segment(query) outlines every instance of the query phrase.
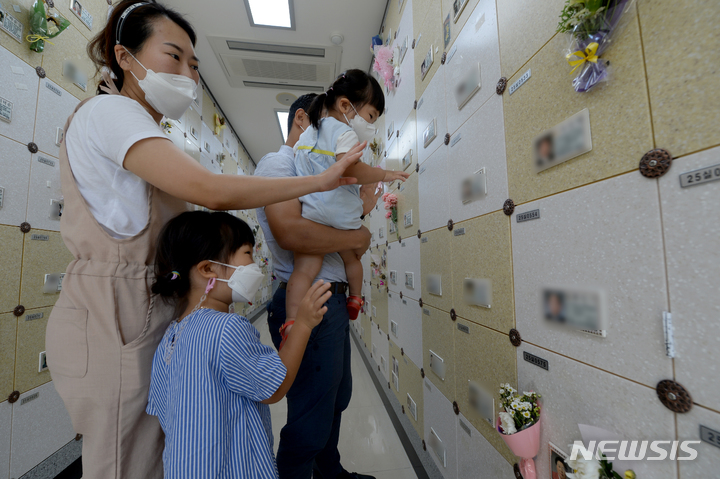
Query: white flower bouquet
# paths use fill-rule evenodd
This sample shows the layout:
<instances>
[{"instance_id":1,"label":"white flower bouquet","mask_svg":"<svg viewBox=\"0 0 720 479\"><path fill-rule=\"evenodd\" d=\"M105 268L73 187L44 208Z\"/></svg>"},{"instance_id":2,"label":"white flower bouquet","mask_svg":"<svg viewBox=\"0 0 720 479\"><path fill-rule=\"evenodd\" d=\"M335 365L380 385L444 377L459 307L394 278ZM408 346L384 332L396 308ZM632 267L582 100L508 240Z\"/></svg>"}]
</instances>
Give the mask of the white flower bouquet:
<instances>
[{"instance_id":1,"label":"white flower bouquet","mask_svg":"<svg viewBox=\"0 0 720 479\"><path fill-rule=\"evenodd\" d=\"M516 456L522 458L520 462L521 473L525 479L536 479L537 476L533 459L538 453L540 444L540 409L539 400L541 396L534 392L525 392L521 395L507 383L501 384L500 393L501 406L505 410L499 413L497 424L497 429L504 441Z\"/></svg>"},{"instance_id":2,"label":"white flower bouquet","mask_svg":"<svg viewBox=\"0 0 720 479\"><path fill-rule=\"evenodd\" d=\"M503 434L509 435L528 428L535 424L538 421L540 414L539 400L541 396L534 392L523 392L522 396L518 395L516 390L507 383L501 384L500 393L501 405L505 411L499 413L501 424Z\"/></svg>"}]
</instances>

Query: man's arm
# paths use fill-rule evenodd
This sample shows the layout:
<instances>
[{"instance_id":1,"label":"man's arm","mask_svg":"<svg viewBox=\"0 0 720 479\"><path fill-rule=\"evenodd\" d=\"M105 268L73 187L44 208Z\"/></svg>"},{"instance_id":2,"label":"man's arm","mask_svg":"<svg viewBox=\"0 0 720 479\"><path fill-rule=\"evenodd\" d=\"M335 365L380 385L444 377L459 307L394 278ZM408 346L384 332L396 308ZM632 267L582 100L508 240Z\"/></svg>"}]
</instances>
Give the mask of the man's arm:
<instances>
[{"instance_id":1,"label":"man's arm","mask_svg":"<svg viewBox=\"0 0 720 479\"><path fill-rule=\"evenodd\" d=\"M266 206L265 211L269 226L276 241L282 249L304 254L317 255L324 255L346 250L366 250L370 243L370 233L364 226L357 230L340 230L311 221L302 217L302 207L298 198L284 202Z\"/></svg>"}]
</instances>

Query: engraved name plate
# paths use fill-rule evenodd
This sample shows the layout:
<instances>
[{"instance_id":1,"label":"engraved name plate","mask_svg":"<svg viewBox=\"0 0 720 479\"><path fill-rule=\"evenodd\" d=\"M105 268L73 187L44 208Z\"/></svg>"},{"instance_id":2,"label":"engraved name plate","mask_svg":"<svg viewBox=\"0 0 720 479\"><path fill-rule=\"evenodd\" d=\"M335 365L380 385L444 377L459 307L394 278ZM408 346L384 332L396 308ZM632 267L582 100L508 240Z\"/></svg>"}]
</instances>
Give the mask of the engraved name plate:
<instances>
[{"instance_id":1,"label":"engraved name plate","mask_svg":"<svg viewBox=\"0 0 720 479\"><path fill-rule=\"evenodd\" d=\"M682 188L698 185L714 181L720 180L720 164L711 166L683 173L680 176L680 184Z\"/></svg>"},{"instance_id":2,"label":"engraved name plate","mask_svg":"<svg viewBox=\"0 0 720 479\"><path fill-rule=\"evenodd\" d=\"M540 217L540 209L536 209L534 210L519 214L516 216L517 220L518 223L532 220L539 219Z\"/></svg>"},{"instance_id":3,"label":"engraved name plate","mask_svg":"<svg viewBox=\"0 0 720 479\"><path fill-rule=\"evenodd\" d=\"M531 78L531 69L530 69L524 74L515 82L509 87L509 95L511 95L519 88L528 80Z\"/></svg>"},{"instance_id":4,"label":"engraved name plate","mask_svg":"<svg viewBox=\"0 0 720 479\"><path fill-rule=\"evenodd\" d=\"M13 107L13 103L8 100L4 98L0 97L0 120L10 123L12 120Z\"/></svg>"}]
</instances>

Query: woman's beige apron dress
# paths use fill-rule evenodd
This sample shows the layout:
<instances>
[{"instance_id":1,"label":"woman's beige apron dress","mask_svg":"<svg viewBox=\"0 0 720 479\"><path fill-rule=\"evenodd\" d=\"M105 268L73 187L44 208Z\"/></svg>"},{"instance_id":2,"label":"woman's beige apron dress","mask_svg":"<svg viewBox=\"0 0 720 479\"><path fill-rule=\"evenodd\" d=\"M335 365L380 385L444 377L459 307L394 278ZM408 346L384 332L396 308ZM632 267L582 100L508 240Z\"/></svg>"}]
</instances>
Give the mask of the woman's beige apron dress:
<instances>
[{"instance_id":1,"label":"woman's beige apron dress","mask_svg":"<svg viewBox=\"0 0 720 479\"><path fill-rule=\"evenodd\" d=\"M144 229L131 239L112 238L95 219L78 189L68 159L66 144L62 143L60 154L61 180L65 206L61 222L61 236L75 259L68 266L59 298L49 318L46 335L47 360L55 386L67 408L75 431L83 436L82 462L84 479L150 479L163 477L162 456L164 437L157 418L146 413L153 355L173 315L172 309L150 292L157 237L168 220L187 209L187 204L148 184L149 220ZM73 118L74 112L65 125L66 133Z\"/></svg>"}]
</instances>

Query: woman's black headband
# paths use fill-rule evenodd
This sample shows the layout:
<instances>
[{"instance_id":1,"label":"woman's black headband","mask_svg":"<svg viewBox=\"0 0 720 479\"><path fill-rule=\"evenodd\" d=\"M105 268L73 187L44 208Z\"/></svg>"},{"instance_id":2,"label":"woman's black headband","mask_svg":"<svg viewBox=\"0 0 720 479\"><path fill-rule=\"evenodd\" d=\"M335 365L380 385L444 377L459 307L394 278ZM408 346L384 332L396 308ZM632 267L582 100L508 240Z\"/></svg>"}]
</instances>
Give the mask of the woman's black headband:
<instances>
[{"instance_id":1,"label":"woman's black headband","mask_svg":"<svg viewBox=\"0 0 720 479\"><path fill-rule=\"evenodd\" d=\"M127 8L121 15L116 28L116 43L117 45L121 44L121 34L123 25L127 16L133 11L139 7L150 4L146 2L140 2L135 4L134 4Z\"/></svg>"}]
</instances>

